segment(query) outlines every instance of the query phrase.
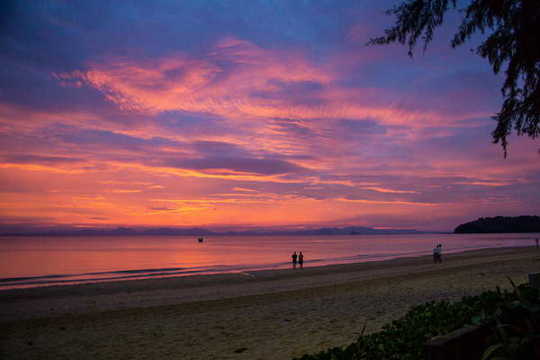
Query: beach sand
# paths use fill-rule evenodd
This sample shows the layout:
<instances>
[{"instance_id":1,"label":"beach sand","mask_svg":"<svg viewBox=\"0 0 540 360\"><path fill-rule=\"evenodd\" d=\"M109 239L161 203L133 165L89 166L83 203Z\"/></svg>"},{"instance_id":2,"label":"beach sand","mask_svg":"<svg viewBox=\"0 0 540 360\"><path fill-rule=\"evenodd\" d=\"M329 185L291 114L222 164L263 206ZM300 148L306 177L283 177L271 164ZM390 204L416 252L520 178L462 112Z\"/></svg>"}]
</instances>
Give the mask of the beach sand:
<instances>
[{"instance_id":1,"label":"beach sand","mask_svg":"<svg viewBox=\"0 0 540 360\"><path fill-rule=\"evenodd\" d=\"M252 272L248 273L139 280L110 283L76 285L0 291L0 359L289 359L331 347L347 345L357 338L365 323L369 332L377 331L383 325L403 315L411 306L428 301L442 299L456 300L465 295L472 295L497 287L510 288L507 276L517 283L526 282L528 273L540 271L540 252L534 248L507 248L482 250L445 255L443 264L432 264L431 257L406 258L380 262L336 265L312 268Z\"/></svg>"}]
</instances>

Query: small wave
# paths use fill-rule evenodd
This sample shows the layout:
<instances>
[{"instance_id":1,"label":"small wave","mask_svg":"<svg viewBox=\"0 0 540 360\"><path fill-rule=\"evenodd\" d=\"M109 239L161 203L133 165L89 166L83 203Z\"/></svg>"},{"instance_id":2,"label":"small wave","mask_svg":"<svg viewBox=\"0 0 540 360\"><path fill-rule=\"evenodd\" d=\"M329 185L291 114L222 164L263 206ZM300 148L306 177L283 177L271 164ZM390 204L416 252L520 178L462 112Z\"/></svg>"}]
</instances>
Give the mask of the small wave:
<instances>
[{"instance_id":1,"label":"small wave","mask_svg":"<svg viewBox=\"0 0 540 360\"><path fill-rule=\"evenodd\" d=\"M19 285L37 285L41 284L45 285L76 283L82 283L106 281L123 280L139 278L160 277L183 274L190 275L198 273L204 273L207 271L199 270L192 270L194 271L171 272L158 273L144 274L144 273L133 275L117 276L107 277L85 278L62 279L54 278L44 279L47 277L43 277L25 278L29 280L17 281L18 282L0 284L0 287Z\"/></svg>"},{"instance_id":2,"label":"small wave","mask_svg":"<svg viewBox=\"0 0 540 360\"><path fill-rule=\"evenodd\" d=\"M145 273L160 272L179 271L183 270L186 268L178 267L174 267L172 268L167 268L145 269L137 269L123 270L119 270L103 272L93 272L81 274L79 275L93 275L114 274L135 273Z\"/></svg>"},{"instance_id":3,"label":"small wave","mask_svg":"<svg viewBox=\"0 0 540 360\"><path fill-rule=\"evenodd\" d=\"M173 276L226 273L241 272L249 270L267 269L272 268L281 267L288 263L284 262L275 264L259 265L252 264L237 266L239 265L221 265L190 267L176 267L149 269L134 269L84 273L78 274L60 274L36 276L0 278L0 287L10 287L22 285L26 286L31 285L44 285L67 284L97 282L134 279L153 278Z\"/></svg>"},{"instance_id":4,"label":"small wave","mask_svg":"<svg viewBox=\"0 0 540 360\"><path fill-rule=\"evenodd\" d=\"M173 268L168 268L146 269L138 269L120 270L100 272L93 272L77 274L54 274L50 275L30 276L22 277L0 278L0 283L8 283L28 281L35 281L39 280L54 279L56 283L61 280L57 280L55 279L68 278L83 278L89 276L109 275L120 274L136 274L155 273L156 275L160 273L179 272L186 269L184 268L177 267Z\"/></svg>"},{"instance_id":5,"label":"small wave","mask_svg":"<svg viewBox=\"0 0 540 360\"><path fill-rule=\"evenodd\" d=\"M57 274L53 275L47 275L28 277L20 277L4 278L0 278L0 283L5 282L15 282L29 280L45 279L60 278L64 278L73 276L75 275L69 274Z\"/></svg>"}]
</instances>

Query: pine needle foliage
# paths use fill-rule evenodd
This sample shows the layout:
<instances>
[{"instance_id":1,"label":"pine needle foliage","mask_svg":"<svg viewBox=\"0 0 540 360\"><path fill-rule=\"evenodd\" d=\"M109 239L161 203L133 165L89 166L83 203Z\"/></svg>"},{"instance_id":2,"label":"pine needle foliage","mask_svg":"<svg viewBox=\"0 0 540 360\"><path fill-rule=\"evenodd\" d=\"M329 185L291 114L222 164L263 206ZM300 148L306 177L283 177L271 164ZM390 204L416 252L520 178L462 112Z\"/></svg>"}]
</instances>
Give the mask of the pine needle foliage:
<instances>
[{"instance_id":1,"label":"pine needle foliage","mask_svg":"<svg viewBox=\"0 0 540 360\"><path fill-rule=\"evenodd\" d=\"M432 40L436 29L443 24L445 17L449 11L459 11L464 17L451 42L452 47L460 46L469 40L477 33L483 36L483 40L476 50L477 54L488 61L495 75L503 71L505 78L501 91L504 99L501 108L492 118L498 122L492 133L493 142L502 144L505 158L507 154L508 136L514 131L519 135L527 135L534 139L540 135L540 0L406 0L385 12L389 15L395 17L395 25L385 30L384 36L371 39L367 45L382 45L396 42L407 46L411 57L418 41L422 42L425 51Z\"/></svg>"}]
</instances>

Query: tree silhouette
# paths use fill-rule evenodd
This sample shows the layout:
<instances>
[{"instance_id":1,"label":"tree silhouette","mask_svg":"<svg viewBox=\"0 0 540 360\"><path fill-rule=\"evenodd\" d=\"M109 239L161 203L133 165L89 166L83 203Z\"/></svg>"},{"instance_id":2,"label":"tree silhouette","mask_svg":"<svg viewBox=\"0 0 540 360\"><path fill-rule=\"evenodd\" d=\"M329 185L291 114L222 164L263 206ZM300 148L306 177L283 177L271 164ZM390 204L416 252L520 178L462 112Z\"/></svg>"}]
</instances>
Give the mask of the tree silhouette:
<instances>
[{"instance_id":1,"label":"tree silhouette","mask_svg":"<svg viewBox=\"0 0 540 360\"><path fill-rule=\"evenodd\" d=\"M466 7L458 9L458 0L407 0L385 12L396 17L395 25L385 30L384 36L371 39L367 45L379 45L397 42L408 46L411 57L418 40L423 41L424 51L432 40L435 29L443 23L445 14L452 10L459 10L463 15L462 22L451 43L452 47L460 46L477 33L484 35L486 39L475 49L478 55L488 60L495 74L499 73L504 68L505 80L501 89L504 99L501 109L493 118L498 122L492 133L493 142L502 144L505 158L507 154L507 137L515 130L518 135L527 135L535 139L540 133L540 0L468 0Z\"/></svg>"}]
</instances>

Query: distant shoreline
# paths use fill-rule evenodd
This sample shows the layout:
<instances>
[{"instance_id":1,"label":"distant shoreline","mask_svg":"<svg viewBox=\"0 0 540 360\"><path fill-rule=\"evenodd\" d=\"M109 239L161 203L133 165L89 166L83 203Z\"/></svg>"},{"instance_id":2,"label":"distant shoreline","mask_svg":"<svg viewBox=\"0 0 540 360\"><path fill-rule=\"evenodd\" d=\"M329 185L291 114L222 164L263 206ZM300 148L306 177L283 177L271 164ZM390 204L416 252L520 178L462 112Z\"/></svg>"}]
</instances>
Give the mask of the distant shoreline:
<instances>
[{"instance_id":1,"label":"distant shoreline","mask_svg":"<svg viewBox=\"0 0 540 360\"><path fill-rule=\"evenodd\" d=\"M476 220L461 224L454 229L454 233L467 234L485 234L498 233L502 234L511 233L536 233L540 232L540 217L538 216L525 215L515 217L501 216L480 218Z\"/></svg>"},{"instance_id":2,"label":"distant shoreline","mask_svg":"<svg viewBox=\"0 0 540 360\"><path fill-rule=\"evenodd\" d=\"M377 235L406 234L448 234L452 232L424 231L420 231L412 229L379 229L367 227L355 226L350 226L346 227L334 227L318 228L298 230L267 230L261 229L257 230L227 231L216 231L203 228L188 228L184 229L180 228L125 228L121 227L114 229L98 229L100 228L79 230L69 229L56 229L29 231L14 231L1 233L0 237L15 236L124 236L197 236L195 237L204 236L316 236L321 235L325 236L340 235Z\"/></svg>"},{"instance_id":3,"label":"distant shoreline","mask_svg":"<svg viewBox=\"0 0 540 360\"><path fill-rule=\"evenodd\" d=\"M203 234L204 237L219 236L240 236L244 237L251 236L343 236L348 235L352 236L373 235L406 235L429 234L454 234L454 232L448 231L417 231L413 232L393 232L371 233L357 233L351 234L343 233L327 234L321 233L317 234L289 233L221 233ZM45 236L54 237L75 237L98 236L179 236L186 237L191 236L195 239L202 235L198 234L176 234L131 233L124 234L120 233L94 233L90 234L80 233L73 234L69 233L53 234L43 233L30 233L26 234L18 233L9 234L0 234L0 237L41 237Z\"/></svg>"}]
</instances>

